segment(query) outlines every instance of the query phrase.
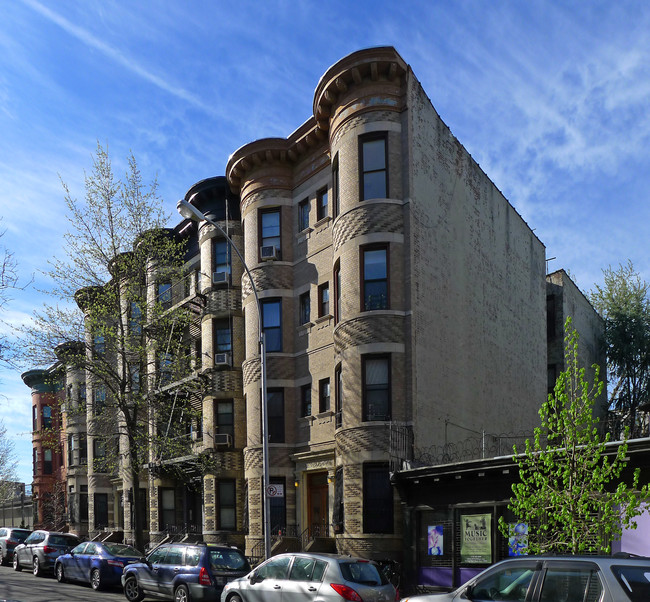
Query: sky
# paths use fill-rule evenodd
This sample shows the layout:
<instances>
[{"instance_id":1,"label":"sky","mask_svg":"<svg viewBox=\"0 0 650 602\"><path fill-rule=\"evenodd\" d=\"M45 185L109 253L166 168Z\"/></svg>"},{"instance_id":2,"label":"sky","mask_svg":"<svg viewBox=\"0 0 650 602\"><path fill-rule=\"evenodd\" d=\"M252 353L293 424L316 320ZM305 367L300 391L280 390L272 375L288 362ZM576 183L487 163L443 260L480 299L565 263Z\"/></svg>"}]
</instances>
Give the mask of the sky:
<instances>
[{"instance_id":1,"label":"sky","mask_svg":"<svg viewBox=\"0 0 650 602\"><path fill-rule=\"evenodd\" d=\"M22 324L48 299L36 291L49 285L41 272L49 258L62 256L63 233L67 227L62 181L79 198L98 143L108 148L116 173L124 173L128 154L133 153L146 181L156 178L173 226L179 222L174 205L196 181L224 174L228 157L242 145L263 137L287 137L310 117L316 84L327 69L347 54L371 46L393 45L413 70L444 122L545 244L550 272L563 267L586 294L602 281L602 269L631 261L643 278L650 281L650 152L650 2L619 0L574 2L526 0L321 1L121 0L0 0L0 229L5 231L0 244L14 253L23 283L34 277L34 285L16 293L0 318L11 324ZM19 480L31 482L31 397L18 372L0 367L0 413L19 458Z\"/></svg>"}]
</instances>

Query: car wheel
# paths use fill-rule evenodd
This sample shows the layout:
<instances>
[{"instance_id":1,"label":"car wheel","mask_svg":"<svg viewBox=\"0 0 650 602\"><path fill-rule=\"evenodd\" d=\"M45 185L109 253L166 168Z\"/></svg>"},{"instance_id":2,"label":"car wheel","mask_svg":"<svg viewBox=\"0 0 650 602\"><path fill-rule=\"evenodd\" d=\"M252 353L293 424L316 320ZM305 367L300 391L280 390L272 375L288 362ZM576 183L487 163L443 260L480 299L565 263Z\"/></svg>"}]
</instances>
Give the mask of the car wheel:
<instances>
[{"instance_id":1,"label":"car wheel","mask_svg":"<svg viewBox=\"0 0 650 602\"><path fill-rule=\"evenodd\" d=\"M33 559L33 575L37 577L42 576L42 571L39 559L35 556Z\"/></svg>"},{"instance_id":2,"label":"car wheel","mask_svg":"<svg viewBox=\"0 0 650 602\"><path fill-rule=\"evenodd\" d=\"M242 602L242 601L241 597L237 594L233 594L229 599L228 597L228 602Z\"/></svg>"},{"instance_id":3,"label":"car wheel","mask_svg":"<svg viewBox=\"0 0 650 602\"><path fill-rule=\"evenodd\" d=\"M18 556L15 552L14 554L13 563L13 569L16 571L20 571L23 569L22 568L19 563Z\"/></svg>"},{"instance_id":4,"label":"car wheel","mask_svg":"<svg viewBox=\"0 0 650 602\"><path fill-rule=\"evenodd\" d=\"M175 591L174 596L174 602L189 602L189 593L187 587L184 585L179 585Z\"/></svg>"},{"instance_id":5,"label":"car wheel","mask_svg":"<svg viewBox=\"0 0 650 602\"><path fill-rule=\"evenodd\" d=\"M59 562L56 566L55 571L56 578L59 583L61 583L65 582L65 578L63 565Z\"/></svg>"},{"instance_id":6,"label":"car wheel","mask_svg":"<svg viewBox=\"0 0 650 602\"><path fill-rule=\"evenodd\" d=\"M101 575L99 569L96 568L91 571L90 578L90 582L92 589L96 591L101 589L102 585L101 580Z\"/></svg>"},{"instance_id":7,"label":"car wheel","mask_svg":"<svg viewBox=\"0 0 650 602\"><path fill-rule=\"evenodd\" d=\"M144 594L142 590L138 584L136 578L131 576L126 579L124 586L124 594L126 598L129 602L140 602L144 598Z\"/></svg>"}]
</instances>

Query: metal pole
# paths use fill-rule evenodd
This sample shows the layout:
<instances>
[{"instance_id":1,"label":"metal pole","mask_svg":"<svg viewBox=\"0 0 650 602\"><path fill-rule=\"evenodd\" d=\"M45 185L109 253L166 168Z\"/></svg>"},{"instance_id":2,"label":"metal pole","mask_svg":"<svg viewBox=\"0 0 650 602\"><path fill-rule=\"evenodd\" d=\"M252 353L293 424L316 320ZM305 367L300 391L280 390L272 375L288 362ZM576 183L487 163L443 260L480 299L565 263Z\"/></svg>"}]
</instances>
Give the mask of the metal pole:
<instances>
[{"instance_id":1,"label":"metal pole","mask_svg":"<svg viewBox=\"0 0 650 602\"><path fill-rule=\"evenodd\" d=\"M261 305L255 283L243 256L226 231L217 223L201 212L189 202L182 199L177 202L177 211L185 218L208 222L213 226L225 237L240 260L250 281L256 304L258 320L259 346L261 378L261 408L262 430L263 478L263 489L262 496L264 511L264 536L265 558L271 558L270 508L268 495L269 483L268 419L268 413L266 375L266 348ZM196 195L192 195L191 199Z\"/></svg>"}]
</instances>

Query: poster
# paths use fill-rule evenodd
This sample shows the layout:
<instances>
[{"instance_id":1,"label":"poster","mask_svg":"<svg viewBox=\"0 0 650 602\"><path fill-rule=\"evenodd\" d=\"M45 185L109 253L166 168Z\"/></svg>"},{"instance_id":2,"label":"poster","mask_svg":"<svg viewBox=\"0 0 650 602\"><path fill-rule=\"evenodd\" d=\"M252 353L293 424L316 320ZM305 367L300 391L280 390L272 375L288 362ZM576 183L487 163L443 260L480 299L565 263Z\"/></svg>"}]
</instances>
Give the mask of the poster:
<instances>
[{"instance_id":1,"label":"poster","mask_svg":"<svg viewBox=\"0 0 650 602\"><path fill-rule=\"evenodd\" d=\"M528 555L528 527L527 523L521 522L508 524L509 536L508 542L509 548L509 556L513 556Z\"/></svg>"},{"instance_id":2,"label":"poster","mask_svg":"<svg viewBox=\"0 0 650 602\"><path fill-rule=\"evenodd\" d=\"M461 521L461 562L471 564L492 564L491 527L491 514L474 514L472 515L461 515L460 519Z\"/></svg>"},{"instance_id":3,"label":"poster","mask_svg":"<svg viewBox=\"0 0 650 602\"><path fill-rule=\"evenodd\" d=\"M428 526L428 555L441 556L444 554L443 535L443 525L436 525L434 526Z\"/></svg>"}]
</instances>

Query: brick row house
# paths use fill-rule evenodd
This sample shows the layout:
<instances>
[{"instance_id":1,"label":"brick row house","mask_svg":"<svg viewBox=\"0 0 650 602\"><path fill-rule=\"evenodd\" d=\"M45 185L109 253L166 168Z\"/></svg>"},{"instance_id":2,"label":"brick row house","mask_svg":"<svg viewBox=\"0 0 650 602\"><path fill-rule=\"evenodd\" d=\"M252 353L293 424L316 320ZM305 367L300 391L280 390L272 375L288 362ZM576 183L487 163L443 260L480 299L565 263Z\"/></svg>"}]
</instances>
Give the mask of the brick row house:
<instances>
[{"instance_id":1,"label":"brick row house","mask_svg":"<svg viewBox=\"0 0 650 602\"><path fill-rule=\"evenodd\" d=\"M409 66L391 46L361 50L340 60L321 77L314 94L312 116L287 138L260 139L233 152L222 177L205 179L190 188L184 198L227 231L243 254L258 291L267 349L269 479L277 494L269 498L274 550L306 547L374 558L401 558L405 519L397 490L391 484L390 473L416 465L429 451L449 449L479 435L484 439L531 432L547 392L548 356L547 295L557 296L569 278L563 273L546 282L544 245L441 120ZM182 533L244 547L248 556L262 557L264 532L261 389L257 303L249 280L226 240L209 222L181 221L173 230L174 236L187 239L186 277L160 293L160 281L148 283L154 294L169 294L170 308L191 303L196 319L186 330L192 368L180 378L170 378L162 393L179 396L202 417L183 432L191 445L183 456L151 455L139 484L148 513L145 528L151 543ZM70 530L94 534L103 529L130 533L129 488L134 485L85 469L94 446L83 417L66 423L62 438L70 507ZM65 367L65 353L60 354L68 406L83 396L85 376ZM580 323L594 342L601 326L584 297L574 295L585 317ZM591 360L602 360L595 344L590 348Z\"/></svg>"}]
</instances>

